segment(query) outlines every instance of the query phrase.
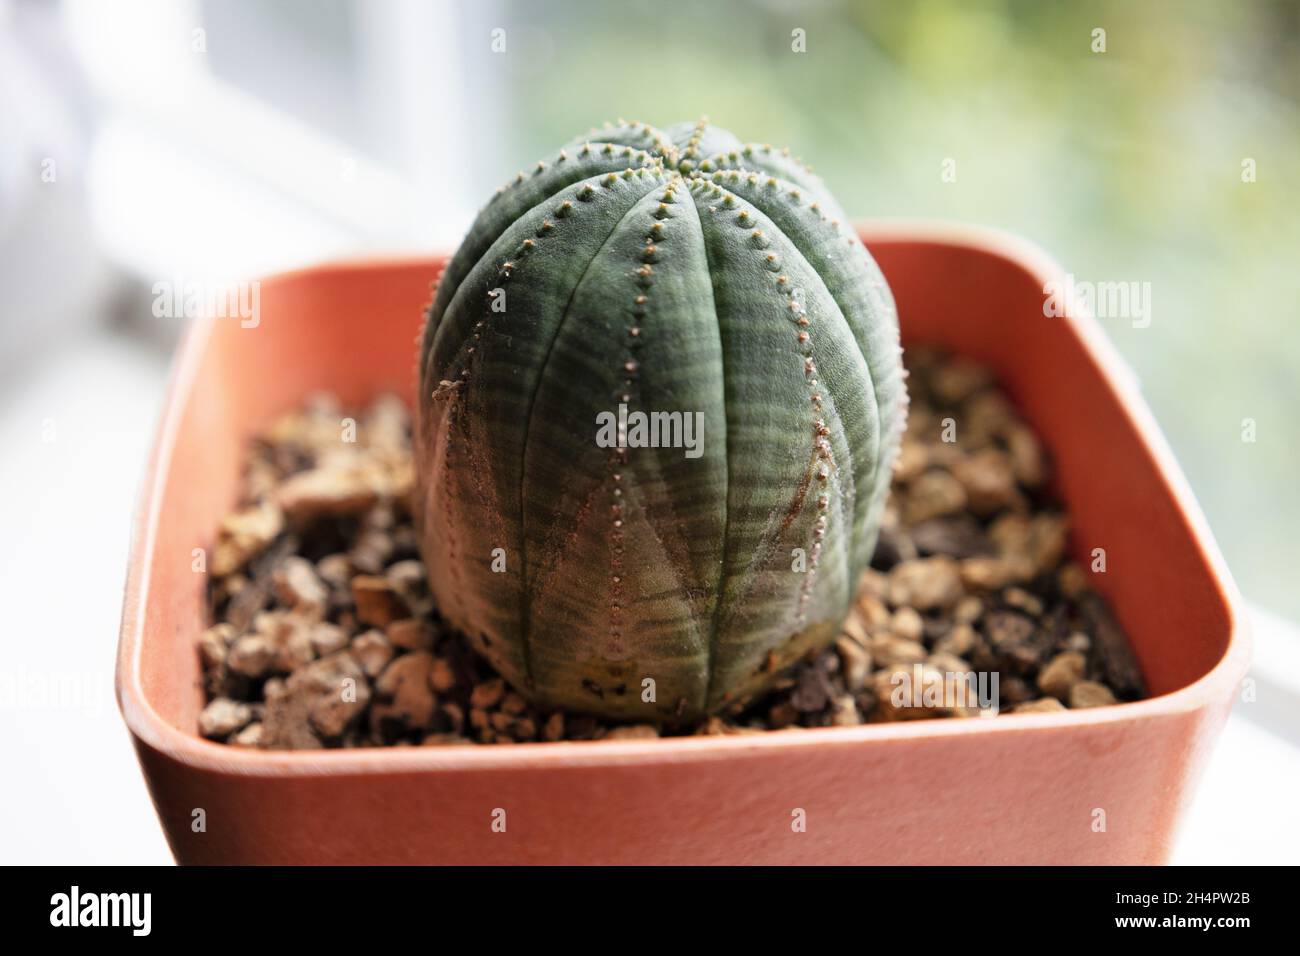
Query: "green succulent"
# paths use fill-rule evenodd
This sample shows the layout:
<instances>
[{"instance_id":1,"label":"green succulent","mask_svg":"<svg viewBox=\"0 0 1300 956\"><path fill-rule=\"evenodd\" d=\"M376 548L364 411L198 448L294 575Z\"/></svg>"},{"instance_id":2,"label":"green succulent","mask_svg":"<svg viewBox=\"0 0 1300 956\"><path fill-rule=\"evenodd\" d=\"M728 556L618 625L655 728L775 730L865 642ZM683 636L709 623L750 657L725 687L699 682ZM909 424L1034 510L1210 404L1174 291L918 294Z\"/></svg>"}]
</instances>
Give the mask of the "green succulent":
<instances>
[{"instance_id":1,"label":"green succulent","mask_svg":"<svg viewBox=\"0 0 1300 956\"><path fill-rule=\"evenodd\" d=\"M496 192L441 275L420 341L415 509L431 587L442 613L509 682L540 704L635 721L688 723L767 687L780 668L834 639L873 551L906 406L896 315L884 277L818 178L785 150L747 143L703 121L667 128L620 122L579 138ZM631 425L608 426L622 406L626 421L657 412L665 436L673 413L702 427L696 447L643 447Z\"/></svg>"}]
</instances>

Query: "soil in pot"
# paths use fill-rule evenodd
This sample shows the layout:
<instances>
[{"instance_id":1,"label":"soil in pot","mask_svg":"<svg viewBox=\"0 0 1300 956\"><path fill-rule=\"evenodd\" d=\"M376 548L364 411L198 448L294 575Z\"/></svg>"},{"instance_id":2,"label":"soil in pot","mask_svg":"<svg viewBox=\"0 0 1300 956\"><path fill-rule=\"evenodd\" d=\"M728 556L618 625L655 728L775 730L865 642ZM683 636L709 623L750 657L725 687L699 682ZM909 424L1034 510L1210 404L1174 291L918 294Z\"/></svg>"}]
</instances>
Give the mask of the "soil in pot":
<instances>
[{"instance_id":1,"label":"soil in pot","mask_svg":"<svg viewBox=\"0 0 1300 956\"><path fill-rule=\"evenodd\" d=\"M837 643L796 664L763 698L741 703L697 726L662 730L649 725L618 725L582 714L540 711L512 689L441 619L427 590L407 503L412 479L409 417L401 401L387 396L355 416L324 395L274 423L251 444L239 509L224 521L209 564L212 622L199 639L208 704L200 715L200 734L232 745L280 749L406 745L451 745L743 733L917 719L968 717L1092 707L1141 698L1144 685L1125 636L1102 599L1087 586L1088 572L1068 559L1068 517L1049 495L1049 465L1043 447L983 366L914 348L905 355L913 404L877 551Z\"/></svg>"}]
</instances>

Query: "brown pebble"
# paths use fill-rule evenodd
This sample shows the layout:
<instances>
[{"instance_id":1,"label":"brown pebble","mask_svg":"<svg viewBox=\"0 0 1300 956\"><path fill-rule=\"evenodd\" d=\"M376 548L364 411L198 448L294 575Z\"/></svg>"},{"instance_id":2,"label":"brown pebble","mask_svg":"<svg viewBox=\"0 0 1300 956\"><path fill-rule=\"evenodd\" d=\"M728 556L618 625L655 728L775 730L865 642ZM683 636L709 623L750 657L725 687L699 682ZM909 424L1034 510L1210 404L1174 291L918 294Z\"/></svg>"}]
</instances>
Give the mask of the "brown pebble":
<instances>
[{"instance_id":1,"label":"brown pebble","mask_svg":"<svg viewBox=\"0 0 1300 956\"><path fill-rule=\"evenodd\" d=\"M961 581L968 587L981 590L998 590L1012 583L1028 581L1034 572L1032 566L1027 560L1000 557L980 556L963 560L960 566Z\"/></svg>"},{"instance_id":2,"label":"brown pebble","mask_svg":"<svg viewBox=\"0 0 1300 956\"><path fill-rule=\"evenodd\" d=\"M341 627L335 624L327 622L317 622L310 627L310 641L315 654L322 657L334 653L347 647L349 643L348 633Z\"/></svg>"},{"instance_id":3,"label":"brown pebble","mask_svg":"<svg viewBox=\"0 0 1300 956\"><path fill-rule=\"evenodd\" d=\"M893 613L890 624L890 630L898 637L907 641L920 641L923 635L924 627L924 620L914 607L901 607Z\"/></svg>"},{"instance_id":4,"label":"brown pebble","mask_svg":"<svg viewBox=\"0 0 1300 956\"><path fill-rule=\"evenodd\" d=\"M226 659L226 665L232 672L251 678L256 678L266 675L276 655L275 650L265 635L253 633L241 636L231 644Z\"/></svg>"},{"instance_id":5,"label":"brown pebble","mask_svg":"<svg viewBox=\"0 0 1300 956\"><path fill-rule=\"evenodd\" d=\"M926 719L944 716L943 708L925 706L926 693L934 694L941 690L944 684L944 675L935 668L922 664L880 670L873 675L872 684L875 700L873 718L886 721Z\"/></svg>"},{"instance_id":6,"label":"brown pebble","mask_svg":"<svg viewBox=\"0 0 1300 956\"><path fill-rule=\"evenodd\" d=\"M1069 705L1071 709L1080 709L1104 706L1117 703L1117 699L1108 687L1100 683L1086 680L1076 683L1071 687L1069 695Z\"/></svg>"},{"instance_id":7,"label":"brown pebble","mask_svg":"<svg viewBox=\"0 0 1300 956\"><path fill-rule=\"evenodd\" d=\"M470 700L472 707L485 710L495 707L504 697L506 690L504 679L495 678L476 685L472 690Z\"/></svg>"},{"instance_id":8,"label":"brown pebble","mask_svg":"<svg viewBox=\"0 0 1300 956\"><path fill-rule=\"evenodd\" d=\"M967 624L958 624L953 627L941 638L934 644L937 652L949 653L959 657L965 657L974 649L979 639L977 634L973 628Z\"/></svg>"},{"instance_id":9,"label":"brown pebble","mask_svg":"<svg viewBox=\"0 0 1300 956\"><path fill-rule=\"evenodd\" d=\"M281 602L287 606L310 613L317 613L323 608L328 597L328 591L325 584L318 575L313 564L300 556L290 555L273 571L272 580L276 595Z\"/></svg>"},{"instance_id":10,"label":"brown pebble","mask_svg":"<svg viewBox=\"0 0 1300 956\"><path fill-rule=\"evenodd\" d=\"M264 745L276 749L320 748L323 741L338 740L370 703L370 687L356 661L345 651L302 666L272 688L268 684L266 713L264 719L265 736Z\"/></svg>"},{"instance_id":11,"label":"brown pebble","mask_svg":"<svg viewBox=\"0 0 1300 956\"><path fill-rule=\"evenodd\" d=\"M988 613L983 620L983 630L994 646L1008 646L1025 642L1033 636L1035 629L1034 621L1019 612L1001 610Z\"/></svg>"},{"instance_id":12,"label":"brown pebble","mask_svg":"<svg viewBox=\"0 0 1300 956\"><path fill-rule=\"evenodd\" d=\"M1087 633L1080 632L1072 632L1067 637L1064 644L1065 649L1077 652L1085 655L1091 650L1092 644L1092 640Z\"/></svg>"},{"instance_id":13,"label":"brown pebble","mask_svg":"<svg viewBox=\"0 0 1300 956\"><path fill-rule=\"evenodd\" d=\"M660 736L658 729L654 726L649 724L636 724L634 725L623 725L610 728L604 739L610 740L617 739L626 740L633 739L654 739Z\"/></svg>"},{"instance_id":14,"label":"brown pebble","mask_svg":"<svg viewBox=\"0 0 1300 956\"><path fill-rule=\"evenodd\" d=\"M280 533L284 525L283 515L280 509L270 502L262 502L229 515L222 523L218 540L214 548L208 569L211 574L218 577L227 575L237 570L255 556L265 550Z\"/></svg>"},{"instance_id":15,"label":"brown pebble","mask_svg":"<svg viewBox=\"0 0 1300 956\"><path fill-rule=\"evenodd\" d=\"M948 557L937 556L899 564L891 571L889 577L890 602L896 607L907 605L921 611L932 611L954 604L962 595L961 580L956 562Z\"/></svg>"},{"instance_id":16,"label":"brown pebble","mask_svg":"<svg viewBox=\"0 0 1300 956\"><path fill-rule=\"evenodd\" d=\"M351 579L351 588L357 611L357 617L362 623L381 628L385 628L394 621L409 617L410 611L405 602L388 579L373 575L359 575Z\"/></svg>"},{"instance_id":17,"label":"brown pebble","mask_svg":"<svg viewBox=\"0 0 1300 956\"><path fill-rule=\"evenodd\" d=\"M249 724L229 738L227 742L233 745L251 748L258 748L263 746L265 737L264 726L261 722L254 722Z\"/></svg>"},{"instance_id":18,"label":"brown pebble","mask_svg":"<svg viewBox=\"0 0 1300 956\"><path fill-rule=\"evenodd\" d=\"M316 573L329 587L340 590L344 590L348 588L354 572L346 554L334 553L320 559L316 564Z\"/></svg>"},{"instance_id":19,"label":"brown pebble","mask_svg":"<svg viewBox=\"0 0 1300 956\"><path fill-rule=\"evenodd\" d=\"M248 704L222 697L217 697L204 708L199 717L199 728L202 735L209 738L224 738L248 724L252 717L252 709Z\"/></svg>"},{"instance_id":20,"label":"brown pebble","mask_svg":"<svg viewBox=\"0 0 1300 956\"><path fill-rule=\"evenodd\" d=\"M854 698L851 694L844 694L836 697L832 703L831 716L831 725L836 726L856 726L862 722Z\"/></svg>"},{"instance_id":21,"label":"brown pebble","mask_svg":"<svg viewBox=\"0 0 1300 956\"><path fill-rule=\"evenodd\" d=\"M1012 469L1016 480L1025 487L1033 489L1043 484L1046 473L1046 466L1041 444L1031 428L1018 423L1008 427L1005 432L1005 436Z\"/></svg>"},{"instance_id":22,"label":"brown pebble","mask_svg":"<svg viewBox=\"0 0 1300 956\"><path fill-rule=\"evenodd\" d=\"M1002 600L1008 606L1022 611L1032 617L1041 617L1044 609L1042 600L1020 587L1009 587L1002 593Z\"/></svg>"},{"instance_id":23,"label":"brown pebble","mask_svg":"<svg viewBox=\"0 0 1300 956\"><path fill-rule=\"evenodd\" d=\"M1056 655L1044 666L1038 676L1037 685L1043 693L1063 701L1069 699L1072 687L1084 678L1086 667L1086 660L1082 654L1070 650Z\"/></svg>"},{"instance_id":24,"label":"brown pebble","mask_svg":"<svg viewBox=\"0 0 1300 956\"><path fill-rule=\"evenodd\" d=\"M1010 461L1003 452L990 448L979 451L958 462L954 469L954 475L964 490L969 509L977 516L986 517L1017 505L1021 499Z\"/></svg>"},{"instance_id":25,"label":"brown pebble","mask_svg":"<svg viewBox=\"0 0 1300 956\"><path fill-rule=\"evenodd\" d=\"M215 669L220 667L225 663L228 651L228 646L234 637L234 628L226 623L219 623L205 630L201 635L199 641L199 647L202 663L206 669Z\"/></svg>"},{"instance_id":26,"label":"brown pebble","mask_svg":"<svg viewBox=\"0 0 1300 956\"><path fill-rule=\"evenodd\" d=\"M377 469L357 464L316 468L293 475L280 486L276 496L279 507L295 522L303 523L325 516L339 516L360 514L372 506L387 489Z\"/></svg>"},{"instance_id":27,"label":"brown pebble","mask_svg":"<svg viewBox=\"0 0 1300 956\"><path fill-rule=\"evenodd\" d=\"M912 483L906 494L902 510L903 520L908 524L916 524L927 520L960 512L966 507L966 493L961 483L949 471L931 470L922 475Z\"/></svg>"},{"instance_id":28,"label":"brown pebble","mask_svg":"<svg viewBox=\"0 0 1300 956\"><path fill-rule=\"evenodd\" d=\"M1055 697L1046 697L1016 705L1012 711L1014 713L1037 713L1060 712L1067 709Z\"/></svg>"},{"instance_id":29,"label":"brown pebble","mask_svg":"<svg viewBox=\"0 0 1300 956\"><path fill-rule=\"evenodd\" d=\"M1063 596L1069 600L1078 600L1088 589L1087 574L1080 565L1074 562L1063 564L1057 573L1057 583Z\"/></svg>"},{"instance_id":30,"label":"brown pebble","mask_svg":"<svg viewBox=\"0 0 1300 956\"><path fill-rule=\"evenodd\" d=\"M351 643L351 652L358 662L366 675L373 678L383 672L395 655L395 650L383 633L373 629L356 636Z\"/></svg>"},{"instance_id":31,"label":"brown pebble","mask_svg":"<svg viewBox=\"0 0 1300 956\"><path fill-rule=\"evenodd\" d=\"M847 637L842 637L837 640L835 647L841 662L841 668L847 688L852 691L860 690L865 684L872 670L872 656L859 642Z\"/></svg>"},{"instance_id":32,"label":"brown pebble","mask_svg":"<svg viewBox=\"0 0 1300 956\"><path fill-rule=\"evenodd\" d=\"M429 684L429 674L433 664L433 656L425 651L415 651L395 658L375 681L374 689L378 699L372 706L372 724L382 725L386 722L395 722L410 730L429 727L438 701Z\"/></svg>"},{"instance_id":33,"label":"brown pebble","mask_svg":"<svg viewBox=\"0 0 1300 956\"><path fill-rule=\"evenodd\" d=\"M421 743L424 746L450 746L473 745L474 741L468 738L455 733L435 733L425 736Z\"/></svg>"},{"instance_id":34,"label":"brown pebble","mask_svg":"<svg viewBox=\"0 0 1300 956\"><path fill-rule=\"evenodd\" d=\"M434 645L434 633L432 627L425 621L413 618L403 618L391 622L384 629L386 637L394 646L407 650L428 650Z\"/></svg>"},{"instance_id":35,"label":"brown pebble","mask_svg":"<svg viewBox=\"0 0 1300 956\"><path fill-rule=\"evenodd\" d=\"M954 608L952 614L953 621L959 625L967 625L975 623L984 613L984 604L978 596L968 595L960 600Z\"/></svg>"},{"instance_id":36,"label":"brown pebble","mask_svg":"<svg viewBox=\"0 0 1300 956\"><path fill-rule=\"evenodd\" d=\"M907 640L888 634L882 634L872 639L871 652L873 661L877 667L892 667L923 662L928 655L926 649L920 642Z\"/></svg>"},{"instance_id":37,"label":"brown pebble","mask_svg":"<svg viewBox=\"0 0 1300 956\"><path fill-rule=\"evenodd\" d=\"M948 405L957 405L968 400L978 392L990 386L992 382L992 375L987 367L972 360L962 357L954 357L937 364L934 368L930 377L930 384L936 398L942 403Z\"/></svg>"},{"instance_id":38,"label":"brown pebble","mask_svg":"<svg viewBox=\"0 0 1300 956\"><path fill-rule=\"evenodd\" d=\"M926 662L931 666L947 674L965 674L972 672L972 666L969 661L950 653L939 651L931 654Z\"/></svg>"},{"instance_id":39,"label":"brown pebble","mask_svg":"<svg viewBox=\"0 0 1300 956\"><path fill-rule=\"evenodd\" d=\"M430 685L436 693L445 693L451 691L457 684L456 674L450 662L446 658L436 657L430 671Z\"/></svg>"}]
</instances>

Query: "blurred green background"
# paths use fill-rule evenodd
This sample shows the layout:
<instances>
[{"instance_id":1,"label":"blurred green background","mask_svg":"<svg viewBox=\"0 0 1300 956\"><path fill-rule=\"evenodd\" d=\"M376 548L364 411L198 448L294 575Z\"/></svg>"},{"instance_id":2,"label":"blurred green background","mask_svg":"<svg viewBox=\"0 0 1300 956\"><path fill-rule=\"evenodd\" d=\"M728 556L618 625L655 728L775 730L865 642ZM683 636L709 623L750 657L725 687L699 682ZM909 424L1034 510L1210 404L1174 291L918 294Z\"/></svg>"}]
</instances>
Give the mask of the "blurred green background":
<instances>
[{"instance_id":1,"label":"blurred green background","mask_svg":"<svg viewBox=\"0 0 1300 956\"><path fill-rule=\"evenodd\" d=\"M510 56L494 56L483 43L466 55L468 76L496 77L510 90L506 157L491 170L498 179L596 123L622 116L662 125L704 114L744 138L788 145L816 167L851 214L862 217L940 217L996 225L1039 242L1079 279L1151 283L1152 325L1138 329L1126 318L1102 322L1133 368L1193 485L1243 590L1256 600L1300 618L1300 189L1300 4L1293 2L896 2L655 2L612 10L600 2L507 3ZM941 162L957 159L957 182L941 182ZM806 53L792 53L792 29L806 31ZM1256 421L1256 443L1242 442L1242 419ZM1255 159L1256 182L1242 182L1242 162ZM1105 53L1092 52L1095 28L1105 29Z\"/></svg>"}]
</instances>

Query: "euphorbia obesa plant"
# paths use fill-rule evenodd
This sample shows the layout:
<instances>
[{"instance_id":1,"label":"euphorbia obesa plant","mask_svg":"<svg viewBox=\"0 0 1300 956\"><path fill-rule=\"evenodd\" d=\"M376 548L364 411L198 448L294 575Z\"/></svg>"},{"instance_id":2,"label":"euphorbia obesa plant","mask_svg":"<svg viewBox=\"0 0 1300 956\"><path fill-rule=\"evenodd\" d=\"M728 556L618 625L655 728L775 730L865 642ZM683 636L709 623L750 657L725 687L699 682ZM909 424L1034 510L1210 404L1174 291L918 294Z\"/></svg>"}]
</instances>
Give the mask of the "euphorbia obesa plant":
<instances>
[{"instance_id":1,"label":"euphorbia obesa plant","mask_svg":"<svg viewBox=\"0 0 1300 956\"><path fill-rule=\"evenodd\" d=\"M760 690L784 665L834 638L873 550L906 407L895 308L881 273L818 178L786 151L749 144L703 121L660 130L638 123L612 125L573 142L503 187L484 209L441 276L420 344L416 504L430 584L442 612L512 684L543 704L656 723L692 720Z\"/></svg>"}]
</instances>

